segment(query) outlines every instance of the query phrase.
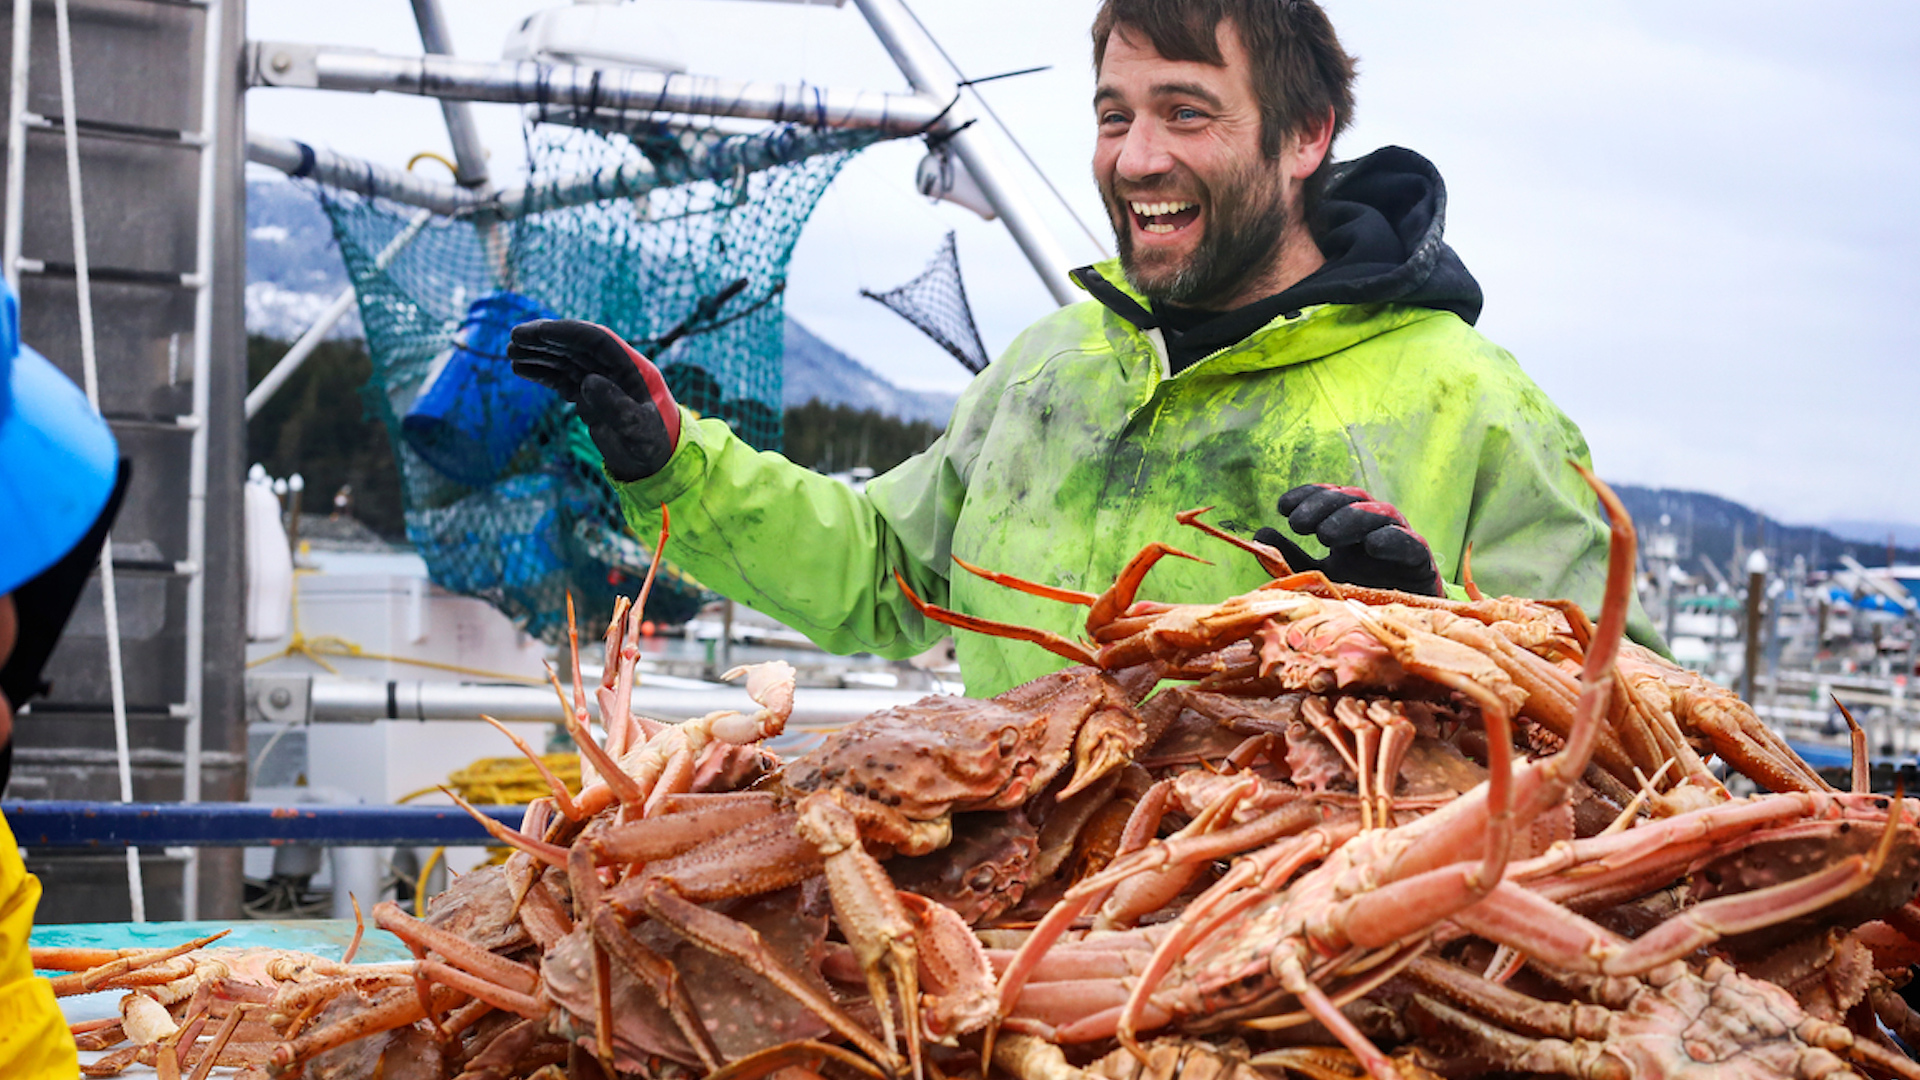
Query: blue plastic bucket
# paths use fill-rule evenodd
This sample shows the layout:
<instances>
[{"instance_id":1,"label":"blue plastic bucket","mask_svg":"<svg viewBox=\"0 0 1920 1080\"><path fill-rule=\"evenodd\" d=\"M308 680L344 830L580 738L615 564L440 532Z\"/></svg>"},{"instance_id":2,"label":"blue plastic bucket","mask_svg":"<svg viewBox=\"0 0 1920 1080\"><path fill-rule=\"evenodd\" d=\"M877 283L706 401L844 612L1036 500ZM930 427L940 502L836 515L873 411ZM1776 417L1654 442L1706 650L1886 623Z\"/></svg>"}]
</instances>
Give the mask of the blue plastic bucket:
<instances>
[{"instance_id":1,"label":"blue plastic bucket","mask_svg":"<svg viewBox=\"0 0 1920 1080\"><path fill-rule=\"evenodd\" d=\"M513 374L505 354L512 328L524 322L554 317L536 301L513 292L497 292L473 302L449 352L430 375L401 424L403 438L416 453L447 478L478 488L495 480L558 397L552 390Z\"/></svg>"}]
</instances>

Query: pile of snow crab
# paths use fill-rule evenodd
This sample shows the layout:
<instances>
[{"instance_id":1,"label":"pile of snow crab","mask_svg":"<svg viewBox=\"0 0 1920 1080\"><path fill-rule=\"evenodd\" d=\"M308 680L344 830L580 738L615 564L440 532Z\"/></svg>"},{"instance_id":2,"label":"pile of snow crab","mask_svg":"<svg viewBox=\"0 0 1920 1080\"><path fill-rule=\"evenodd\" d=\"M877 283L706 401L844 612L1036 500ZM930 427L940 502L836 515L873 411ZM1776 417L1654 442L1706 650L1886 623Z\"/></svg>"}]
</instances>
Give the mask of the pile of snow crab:
<instances>
[{"instance_id":1,"label":"pile of snow crab","mask_svg":"<svg viewBox=\"0 0 1920 1080\"><path fill-rule=\"evenodd\" d=\"M1633 527L1612 493L1589 476L1613 522L1607 584L1597 625L1575 604L1479 596L1457 601L1359 589L1289 570L1277 551L1219 532L1191 511L1178 520L1260 561L1272 583L1214 604L1167 604L1137 598L1158 559L1195 556L1154 544L1098 596L1036 584L960 564L1003 585L1090 609L1082 640L913 604L931 619L1048 648L1074 665L985 701L941 696L871 715L788 762L761 748L787 722L794 674L780 663L742 670L757 709L665 726L630 714L638 609L615 613L598 700L605 740L591 733L577 650L567 721L583 753L584 790L536 801L519 830L488 824L515 852L503 865L463 875L419 920L386 902L371 914L415 952L410 965L307 965L259 976L208 968L213 949L181 950L188 975L142 983L118 1033L183 1070L230 1057L265 1075L495 1078L706 1077L710 1080L999 1076L1019 1080L1253 1080L1257 1077L1668 1076L1919 1077L1920 1021L1899 993L1920 953L1920 804L1870 793L1860 735L1850 791L1830 786L1733 695L1623 639L1634 565ZM114 957L86 985L134 986L141 958ZM1765 794L1736 799L1721 777L1748 776Z\"/></svg>"}]
</instances>

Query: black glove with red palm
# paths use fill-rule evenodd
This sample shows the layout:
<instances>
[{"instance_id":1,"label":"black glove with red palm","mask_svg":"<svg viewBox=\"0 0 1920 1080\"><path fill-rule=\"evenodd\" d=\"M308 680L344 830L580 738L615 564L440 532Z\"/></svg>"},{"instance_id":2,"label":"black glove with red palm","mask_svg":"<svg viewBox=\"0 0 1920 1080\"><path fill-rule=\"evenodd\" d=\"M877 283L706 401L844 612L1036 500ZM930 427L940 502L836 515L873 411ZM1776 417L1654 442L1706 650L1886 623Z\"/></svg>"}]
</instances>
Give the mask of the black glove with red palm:
<instances>
[{"instance_id":1,"label":"black glove with red palm","mask_svg":"<svg viewBox=\"0 0 1920 1080\"><path fill-rule=\"evenodd\" d=\"M1279 498L1278 508L1295 534L1316 536L1330 551L1325 558L1316 560L1277 530L1266 526L1255 533L1254 540L1279 550L1296 572L1318 569L1334 582L1432 596L1445 596L1431 550L1393 505L1375 500L1362 489L1310 483L1292 489Z\"/></svg>"},{"instance_id":2,"label":"black glove with red palm","mask_svg":"<svg viewBox=\"0 0 1920 1080\"><path fill-rule=\"evenodd\" d=\"M592 439L603 455L608 473L618 481L631 482L650 477L665 467L677 446L680 429L679 409L658 368L612 331L598 324L575 320L537 320L513 328L507 355L516 374L547 386L575 405Z\"/></svg>"}]
</instances>

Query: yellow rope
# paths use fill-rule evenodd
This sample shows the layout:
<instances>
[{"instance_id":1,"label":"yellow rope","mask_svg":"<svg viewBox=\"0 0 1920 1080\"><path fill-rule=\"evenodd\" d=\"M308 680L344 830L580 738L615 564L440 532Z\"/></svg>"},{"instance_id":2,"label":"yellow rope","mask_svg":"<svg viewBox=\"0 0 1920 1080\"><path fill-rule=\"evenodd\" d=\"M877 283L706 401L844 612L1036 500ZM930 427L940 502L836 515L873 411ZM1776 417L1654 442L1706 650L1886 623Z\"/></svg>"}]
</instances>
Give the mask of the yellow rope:
<instances>
[{"instance_id":1,"label":"yellow rope","mask_svg":"<svg viewBox=\"0 0 1920 1080\"><path fill-rule=\"evenodd\" d=\"M406 167L407 171L412 171L415 165L424 160L429 160L440 164L457 177L459 171L457 165L441 154L431 151L421 151L412 156L407 163Z\"/></svg>"},{"instance_id":2,"label":"yellow rope","mask_svg":"<svg viewBox=\"0 0 1920 1080\"><path fill-rule=\"evenodd\" d=\"M550 790L534 765L522 756L481 759L448 775L445 785L475 805L523 805L537 798L551 795ZM578 753L565 752L542 755L542 760L567 787L570 793L577 794L580 787L580 762ZM401 804L426 795L438 793L442 785L433 785L407 794L396 801Z\"/></svg>"},{"instance_id":3,"label":"yellow rope","mask_svg":"<svg viewBox=\"0 0 1920 1080\"><path fill-rule=\"evenodd\" d=\"M296 631L288 646L278 653L249 662L248 667L294 655L305 656L335 675L339 672L322 658L328 656L390 662L480 677L494 681L533 686L544 686L544 680L530 677L422 659L371 652L348 640L330 635L308 638Z\"/></svg>"},{"instance_id":4,"label":"yellow rope","mask_svg":"<svg viewBox=\"0 0 1920 1080\"><path fill-rule=\"evenodd\" d=\"M250 661L244 666L251 668L266 663L295 656L305 657L331 674L339 674L338 669L326 660L327 656L390 662L480 677L495 681L534 686L545 685L541 679L422 659L369 652L356 643L332 634L308 638L301 628L299 600L299 577L314 571L304 568L296 568L291 593L291 633L288 645L275 653Z\"/></svg>"},{"instance_id":5,"label":"yellow rope","mask_svg":"<svg viewBox=\"0 0 1920 1080\"><path fill-rule=\"evenodd\" d=\"M424 919L426 915L426 884L433 868L443 858L446 849L443 845L434 849L423 866L416 882L414 901L414 913L416 918Z\"/></svg>"}]
</instances>

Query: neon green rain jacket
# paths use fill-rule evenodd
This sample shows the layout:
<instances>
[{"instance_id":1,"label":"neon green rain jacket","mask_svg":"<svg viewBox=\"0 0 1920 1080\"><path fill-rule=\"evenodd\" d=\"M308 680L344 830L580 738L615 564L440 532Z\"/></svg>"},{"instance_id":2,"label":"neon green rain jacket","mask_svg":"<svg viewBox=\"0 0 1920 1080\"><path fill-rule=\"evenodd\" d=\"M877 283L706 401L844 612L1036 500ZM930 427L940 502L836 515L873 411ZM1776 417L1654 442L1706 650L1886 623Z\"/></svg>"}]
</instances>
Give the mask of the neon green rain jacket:
<instances>
[{"instance_id":1,"label":"neon green rain jacket","mask_svg":"<svg viewBox=\"0 0 1920 1080\"><path fill-rule=\"evenodd\" d=\"M892 579L897 570L924 599L978 616L1079 637L1087 609L1031 597L958 570L950 557L1050 585L1098 593L1142 546L1161 540L1211 561L1162 560L1143 584L1141 599L1212 603L1267 581L1254 560L1175 522L1176 511L1212 505L1211 522L1242 536L1280 521L1278 496L1303 482L1358 486L1396 506L1431 545L1443 578L1454 582L1468 541L1476 583L1488 594L1571 599L1595 611L1604 580L1607 534L1592 494L1567 461L1589 462L1583 436L1507 354L1449 311L1395 304L1323 304L1280 315L1252 334L1170 377L1155 337L1091 300L1052 313L1025 332L963 394L946 431L931 448L869 483L864 494L738 440L723 422L682 413L681 445L661 474L618 487L637 536L655 536L662 502L671 508L667 556L708 586L800 630L829 652L905 657L923 651L950 631L915 612ZM1033 644L960 630L955 645L969 695L990 696L1066 664ZM1657 647L1658 638L1636 606L1632 636ZM1123 281L1116 262L1095 267L1111 284Z\"/></svg>"}]
</instances>

